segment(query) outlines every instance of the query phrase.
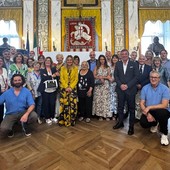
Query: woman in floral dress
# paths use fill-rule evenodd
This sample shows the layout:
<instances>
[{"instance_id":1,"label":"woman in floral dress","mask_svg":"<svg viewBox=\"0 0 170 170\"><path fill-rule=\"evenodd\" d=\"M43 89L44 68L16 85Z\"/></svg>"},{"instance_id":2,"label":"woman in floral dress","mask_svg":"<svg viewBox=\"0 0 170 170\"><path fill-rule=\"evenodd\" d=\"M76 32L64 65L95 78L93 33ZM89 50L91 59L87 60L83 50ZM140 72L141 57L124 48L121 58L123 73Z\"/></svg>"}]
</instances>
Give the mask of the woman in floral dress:
<instances>
[{"instance_id":1,"label":"woman in floral dress","mask_svg":"<svg viewBox=\"0 0 170 170\"><path fill-rule=\"evenodd\" d=\"M78 67L73 65L74 60L72 56L70 55L68 55L66 59L66 61L65 65L61 67L60 74L60 107L59 122L58 122L61 127L61 125L70 126L74 126L77 114L77 92L78 74Z\"/></svg>"},{"instance_id":2,"label":"woman in floral dress","mask_svg":"<svg viewBox=\"0 0 170 170\"><path fill-rule=\"evenodd\" d=\"M100 55L98 59L98 61L97 65L94 70L94 75L95 81L98 80L100 80L102 84L98 85L95 85L94 89L93 100L93 108L92 113L93 115L97 115L99 117L99 121L102 121L105 117L108 122L112 116L112 112L110 110L110 88L109 86L111 77L110 74L110 69L107 63L106 59L104 55Z\"/></svg>"}]
</instances>

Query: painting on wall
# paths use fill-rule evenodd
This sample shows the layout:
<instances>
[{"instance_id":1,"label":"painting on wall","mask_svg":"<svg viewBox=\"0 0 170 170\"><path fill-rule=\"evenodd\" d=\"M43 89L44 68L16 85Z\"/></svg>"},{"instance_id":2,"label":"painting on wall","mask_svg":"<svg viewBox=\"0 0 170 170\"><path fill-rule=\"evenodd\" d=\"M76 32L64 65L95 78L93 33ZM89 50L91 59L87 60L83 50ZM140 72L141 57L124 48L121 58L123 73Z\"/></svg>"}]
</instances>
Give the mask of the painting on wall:
<instances>
[{"instance_id":1,"label":"painting on wall","mask_svg":"<svg viewBox=\"0 0 170 170\"><path fill-rule=\"evenodd\" d=\"M64 0L64 6L70 7L74 7L75 6L76 8L77 4L83 4L84 7L94 6L98 6L98 1L100 0Z\"/></svg>"},{"instance_id":2,"label":"painting on wall","mask_svg":"<svg viewBox=\"0 0 170 170\"><path fill-rule=\"evenodd\" d=\"M139 7L144 8L149 8L147 7L152 8L169 8L170 6L170 0L140 0L139 5Z\"/></svg>"},{"instance_id":3,"label":"painting on wall","mask_svg":"<svg viewBox=\"0 0 170 170\"><path fill-rule=\"evenodd\" d=\"M22 7L22 0L0 0L0 7Z\"/></svg>"},{"instance_id":4,"label":"painting on wall","mask_svg":"<svg viewBox=\"0 0 170 170\"><path fill-rule=\"evenodd\" d=\"M95 18L66 18L66 33L67 51L80 51L84 50L89 51L87 50L91 49L95 50Z\"/></svg>"}]
</instances>

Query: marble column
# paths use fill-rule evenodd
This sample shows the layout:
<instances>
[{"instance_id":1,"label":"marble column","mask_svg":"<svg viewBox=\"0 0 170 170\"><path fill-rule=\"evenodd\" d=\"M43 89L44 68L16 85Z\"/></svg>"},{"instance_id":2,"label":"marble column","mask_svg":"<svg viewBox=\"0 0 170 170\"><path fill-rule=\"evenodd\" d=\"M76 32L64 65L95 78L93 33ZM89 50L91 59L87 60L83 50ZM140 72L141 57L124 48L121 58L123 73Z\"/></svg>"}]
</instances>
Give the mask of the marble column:
<instances>
[{"instance_id":1,"label":"marble column","mask_svg":"<svg viewBox=\"0 0 170 170\"><path fill-rule=\"evenodd\" d=\"M125 25L124 10L125 12L124 7L124 0L114 0L113 5L114 5L113 9L114 7L114 15L113 13L114 19L114 34L115 32L114 41L114 50L116 54L118 50L119 51L123 49L124 49L125 45L125 39L124 35L125 37L124 31L125 33L124 27L125 27L124 23Z\"/></svg>"},{"instance_id":2,"label":"marble column","mask_svg":"<svg viewBox=\"0 0 170 170\"><path fill-rule=\"evenodd\" d=\"M52 50L54 45L56 47L56 51L61 51L61 0L51 0L51 31L52 43L51 41L52 46L51 48Z\"/></svg>"},{"instance_id":3,"label":"marble column","mask_svg":"<svg viewBox=\"0 0 170 170\"><path fill-rule=\"evenodd\" d=\"M106 49L110 51L111 51L111 5L110 0L101 0L101 13L102 17L101 15L102 21L102 51L106 51Z\"/></svg>"},{"instance_id":4,"label":"marble column","mask_svg":"<svg viewBox=\"0 0 170 170\"><path fill-rule=\"evenodd\" d=\"M137 50L138 44L139 43L138 40L138 0L128 0L128 19L129 25L128 23L129 27L129 50L130 52L134 50Z\"/></svg>"},{"instance_id":5,"label":"marble column","mask_svg":"<svg viewBox=\"0 0 170 170\"><path fill-rule=\"evenodd\" d=\"M48 7L49 3L49 0L37 0L38 12L38 22L37 20L38 29L39 45L43 51L47 51L50 49L48 49L49 33L48 31L49 21L48 17L49 13Z\"/></svg>"},{"instance_id":6,"label":"marble column","mask_svg":"<svg viewBox=\"0 0 170 170\"><path fill-rule=\"evenodd\" d=\"M34 23L33 25L34 19L34 12L33 8L34 10L33 6L34 0L23 0L23 36L24 40L23 40L26 46L27 33L27 29L29 30L29 34L30 50L34 49L33 48L33 41Z\"/></svg>"}]
</instances>

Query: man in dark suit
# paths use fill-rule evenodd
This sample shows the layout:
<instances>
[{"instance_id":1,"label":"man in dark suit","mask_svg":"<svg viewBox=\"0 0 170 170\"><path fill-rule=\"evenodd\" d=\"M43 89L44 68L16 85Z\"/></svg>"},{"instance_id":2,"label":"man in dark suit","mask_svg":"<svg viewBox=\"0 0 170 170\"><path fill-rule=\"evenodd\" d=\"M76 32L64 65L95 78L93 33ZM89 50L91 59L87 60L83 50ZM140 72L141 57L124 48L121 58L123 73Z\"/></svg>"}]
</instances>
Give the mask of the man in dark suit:
<instances>
[{"instance_id":1,"label":"man in dark suit","mask_svg":"<svg viewBox=\"0 0 170 170\"><path fill-rule=\"evenodd\" d=\"M123 49L121 52L121 61L119 61L116 63L114 75L116 83L117 83L116 90L118 97L118 121L116 125L112 127L114 128L112 129L118 129L122 127L124 127L123 121L124 119L124 114L123 112L126 101L130 112L129 125L128 135L132 135L134 134L134 130L135 110L135 97L137 90L137 85L139 74L139 70L136 62L130 61L129 57L129 53L127 49Z\"/></svg>"},{"instance_id":2,"label":"man in dark suit","mask_svg":"<svg viewBox=\"0 0 170 170\"><path fill-rule=\"evenodd\" d=\"M150 83L150 79L149 77L151 70L152 72L152 67L148 65L145 64L146 58L145 56L141 54L139 57L138 61L139 75L137 86L137 90L138 90L136 97L136 120L138 121L141 117L142 113L141 112L139 103L140 101L140 94L141 90L143 87L144 86L149 83Z\"/></svg>"}]
</instances>

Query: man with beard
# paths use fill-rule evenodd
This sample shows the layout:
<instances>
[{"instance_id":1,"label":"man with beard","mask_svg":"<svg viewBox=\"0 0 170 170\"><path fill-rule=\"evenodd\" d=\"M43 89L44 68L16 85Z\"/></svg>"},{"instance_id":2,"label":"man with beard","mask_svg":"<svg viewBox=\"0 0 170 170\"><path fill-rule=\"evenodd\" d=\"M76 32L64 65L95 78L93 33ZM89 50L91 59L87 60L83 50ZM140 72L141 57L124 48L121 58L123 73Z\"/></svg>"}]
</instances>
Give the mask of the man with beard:
<instances>
[{"instance_id":1,"label":"man with beard","mask_svg":"<svg viewBox=\"0 0 170 170\"><path fill-rule=\"evenodd\" d=\"M13 129L13 125L18 122L20 122L22 126L22 129L25 135L26 136L30 136L31 134L28 127L28 124L36 122L37 118L37 114L32 110L34 110L34 106L35 104L32 96L30 91L26 88L22 86L25 84L25 79L22 75L18 74L14 74L12 78L11 79L11 83L12 87L5 92L0 96L0 104L1 104L5 103L6 107L6 111L5 116L1 124L0 129L0 133L1 137L6 137L4 136L8 134L9 139L10 138L14 136Z\"/></svg>"}]
</instances>

